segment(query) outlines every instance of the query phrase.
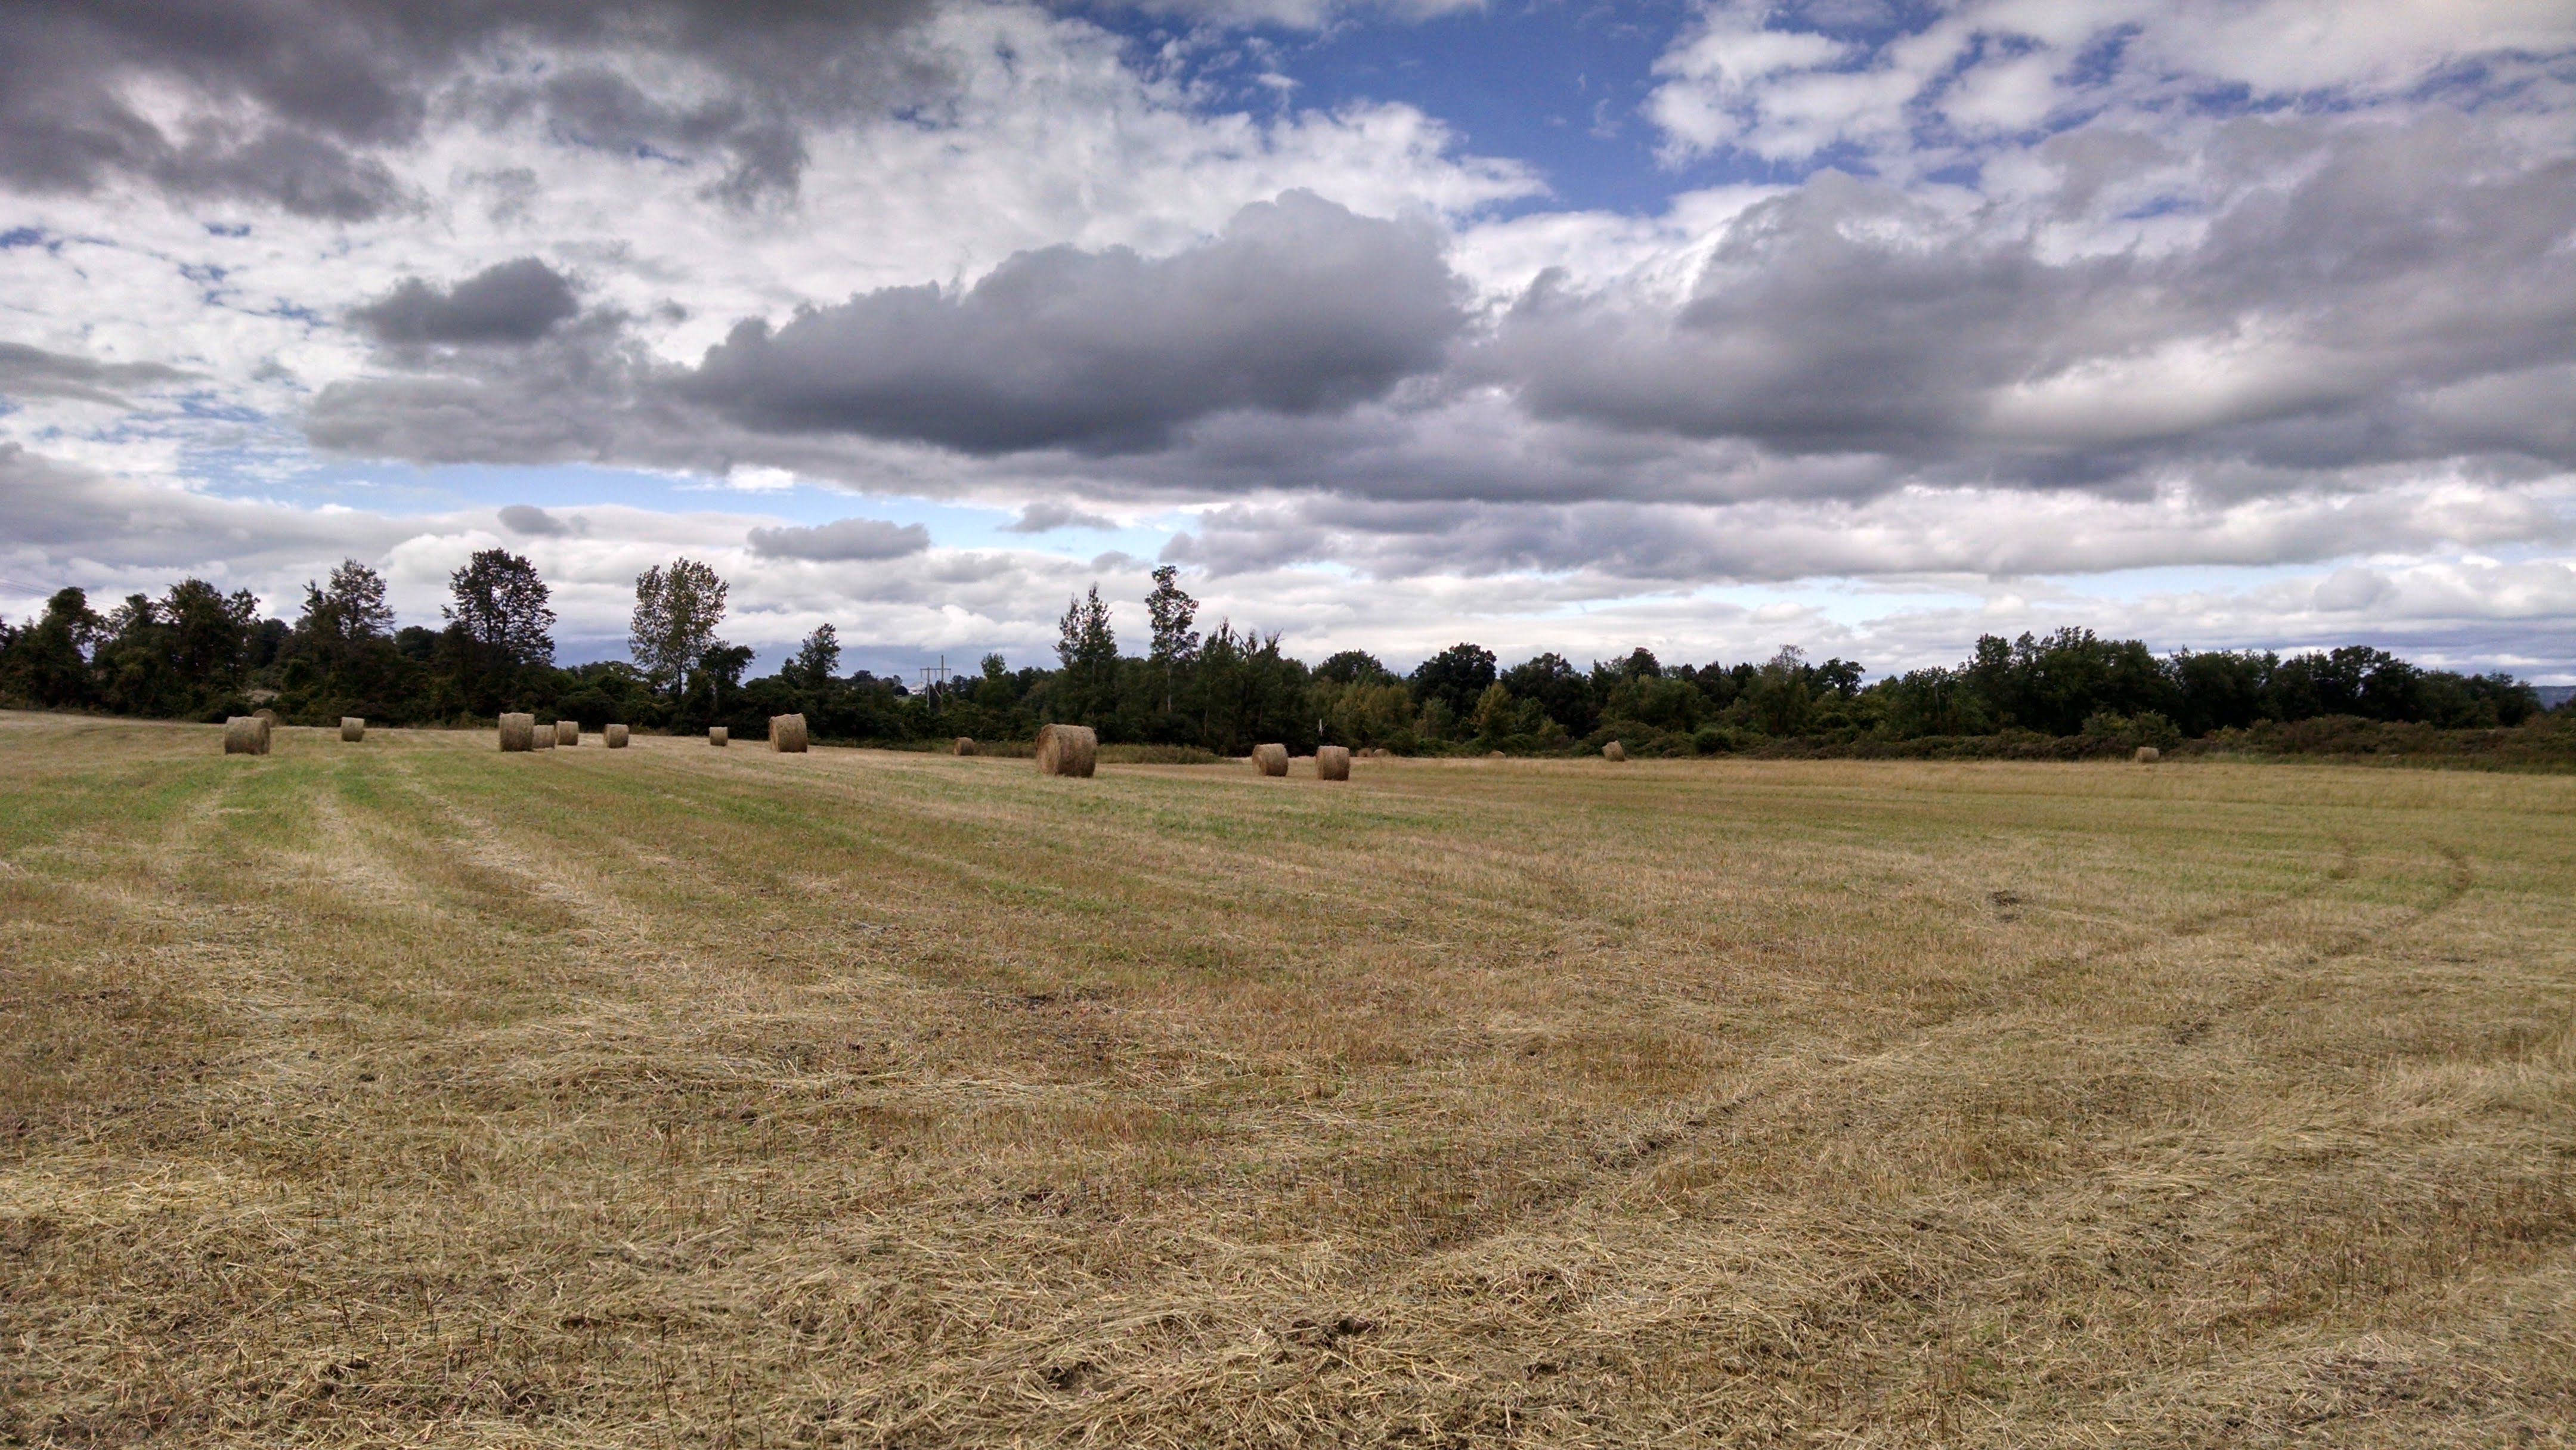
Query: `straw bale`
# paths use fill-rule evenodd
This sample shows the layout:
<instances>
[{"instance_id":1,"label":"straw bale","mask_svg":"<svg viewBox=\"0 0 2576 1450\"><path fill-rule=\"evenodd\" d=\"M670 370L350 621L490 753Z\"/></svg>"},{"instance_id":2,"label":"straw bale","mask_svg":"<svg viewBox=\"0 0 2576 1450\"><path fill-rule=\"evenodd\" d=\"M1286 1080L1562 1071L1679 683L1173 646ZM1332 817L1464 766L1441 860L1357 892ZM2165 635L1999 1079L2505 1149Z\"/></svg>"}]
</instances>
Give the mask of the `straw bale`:
<instances>
[{"instance_id":1,"label":"straw bale","mask_svg":"<svg viewBox=\"0 0 2576 1450\"><path fill-rule=\"evenodd\" d=\"M279 717L274 709L264 707L258 709L253 712L254 717L263 721L273 729L279 722Z\"/></svg>"},{"instance_id":2,"label":"straw bale","mask_svg":"<svg viewBox=\"0 0 2576 1450\"><path fill-rule=\"evenodd\" d=\"M1604 759L1612 763L1622 762L1627 758L1623 745L1616 739L1604 744L1601 752Z\"/></svg>"},{"instance_id":3,"label":"straw bale","mask_svg":"<svg viewBox=\"0 0 2576 1450\"><path fill-rule=\"evenodd\" d=\"M1038 731L1035 759L1041 774L1089 778L1095 774L1099 746L1096 733L1091 727L1063 724L1049 724Z\"/></svg>"},{"instance_id":4,"label":"straw bale","mask_svg":"<svg viewBox=\"0 0 2576 1450\"><path fill-rule=\"evenodd\" d=\"M227 717L224 734L224 751L227 755L236 754L266 755L270 752L271 730L269 721L253 715Z\"/></svg>"},{"instance_id":5,"label":"straw bale","mask_svg":"<svg viewBox=\"0 0 2576 1450\"><path fill-rule=\"evenodd\" d=\"M708 730L708 743L714 747L725 747L729 742L729 727L715 726Z\"/></svg>"},{"instance_id":6,"label":"straw bale","mask_svg":"<svg viewBox=\"0 0 2576 1450\"><path fill-rule=\"evenodd\" d=\"M1316 755L1316 769L1318 779L1328 781L1346 781L1349 777L1352 754L1348 747L1329 745L1320 745Z\"/></svg>"},{"instance_id":7,"label":"straw bale","mask_svg":"<svg viewBox=\"0 0 2576 1450\"><path fill-rule=\"evenodd\" d=\"M2147 746L2141 746L2136 749L2133 759L2137 763L2157 763L2160 759L2160 751L2157 747Z\"/></svg>"},{"instance_id":8,"label":"straw bale","mask_svg":"<svg viewBox=\"0 0 2576 1450\"><path fill-rule=\"evenodd\" d=\"M534 749L535 724L533 715L525 713L502 713L498 719L500 749L505 752L524 752Z\"/></svg>"},{"instance_id":9,"label":"straw bale","mask_svg":"<svg viewBox=\"0 0 2576 1450\"><path fill-rule=\"evenodd\" d=\"M604 728L604 741L606 748L613 749L627 748L629 741L629 727L621 723L609 723Z\"/></svg>"},{"instance_id":10,"label":"straw bale","mask_svg":"<svg viewBox=\"0 0 2576 1450\"><path fill-rule=\"evenodd\" d=\"M976 742L970 737L960 736L955 738L953 745L953 754L962 757L975 755L977 751Z\"/></svg>"},{"instance_id":11,"label":"straw bale","mask_svg":"<svg viewBox=\"0 0 2576 1450\"><path fill-rule=\"evenodd\" d=\"M557 745L565 747L577 747L580 739L580 729L577 721L560 719L555 724L555 741Z\"/></svg>"},{"instance_id":12,"label":"straw bale","mask_svg":"<svg viewBox=\"0 0 2576 1450\"><path fill-rule=\"evenodd\" d=\"M555 749L558 736L555 722L545 722L533 725L532 744L534 749L540 751Z\"/></svg>"},{"instance_id":13,"label":"straw bale","mask_svg":"<svg viewBox=\"0 0 2576 1450\"><path fill-rule=\"evenodd\" d=\"M809 737L805 717L800 713L772 716L769 723L769 740L775 753L806 753L809 747Z\"/></svg>"},{"instance_id":14,"label":"straw bale","mask_svg":"<svg viewBox=\"0 0 2576 1450\"><path fill-rule=\"evenodd\" d=\"M340 737L343 742L354 743L362 742L365 734L365 720L361 717L342 717L340 724Z\"/></svg>"},{"instance_id":15,"label":"straw bale","mask_svg":"<svg viewBox=\"0 0 2576 1450\"><path fill-rule=\"evenodd\" d=\"M1288 771L1289 754L1284 744L1274 743L1265 743L1255 746L1251 758L1254 767L1265 776L1284 777Z\"/></svg>"}]
</instances>

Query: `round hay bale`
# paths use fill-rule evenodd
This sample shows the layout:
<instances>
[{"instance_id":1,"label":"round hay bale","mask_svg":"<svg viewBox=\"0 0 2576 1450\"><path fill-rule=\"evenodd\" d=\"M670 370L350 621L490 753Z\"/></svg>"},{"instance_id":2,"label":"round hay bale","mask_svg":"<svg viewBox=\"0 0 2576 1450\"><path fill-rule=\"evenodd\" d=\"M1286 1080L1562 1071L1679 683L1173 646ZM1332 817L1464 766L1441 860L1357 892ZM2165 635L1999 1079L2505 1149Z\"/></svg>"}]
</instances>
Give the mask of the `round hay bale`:
<instances>
[{"instance_id":1,"label":"round hay bale","mask_svg":"<svg viewBox=\"0 0 2576 1450\"><path fill-rule=\"evenodd\" d=\"M2140 746L2135 750L2133 759L2137 763L2157 763L2160 759L2160 751L2157 747L2147 746Z\"/></svg>"},{"instance_id":2,"label":"round hay bale","mask_svg":"<svg viewBox=\"0 0 2576 1450\"><path fill-rule=\"evenodd\" d=\"M1487 757L1488 759L1499 760L1506 758L1506 752L1497 749L1489 751Z\"/></svg>"},{"instance_id":3,"label":"round hay bale","mask_svg":"<svg viewBox=\"0 0 2576 1450\"><path fill-rule=\"evenodd\" d=\"M555 744L564 747L577 747L580 739L580 729L576 720L558 720L555 724Z\"/></svg>"},{"instance_id":4,"label":"round hay bale","mask_svg":"<svg viewBox=\"0 0 2576 1450\"><path fill-rule=\"evenodd\" d=\"M722 726L710 727L708 734L708 743L713 747L723 747L729 744L729 728Z\"/></svg>"},{"instance_id":5,"label":"round hay bale","mask_svg":"<svg viewBox=\"0 0 2576 1450\"><path fill-rule=\"evenodd\" d=\"M227 717L224 733L224 751L226 755L238 754L267 755L270 751L271 735L270 722L256 715Z\"/></svg>"},{"instance_id":6,"label":"round hay bale","mask_svg":"<svg viewBox=\"0 0 2576 1450\"><path fill-rule=\"evenodd\" d=\"M1315 756L1317 779L1327 781L1345 781L1349 779L1352 755L1347 747L1331 745L1320 745Z\"/></svg>"},{"instance_id":7,"label":"round hay bale","mask_svg":"<svg viewBox=\"0 0 2576 1450\"><path fill-rule=\"evenodd\" d=\"M961 757L972 756L977 753L976 742L970 737L960 736L955 738L953 745L953 754Z\"/></svg>"},{"instance_id":8,"label":"round hay bale","mask_svg":"<svg viewBox=\"0 0 2576 1450\"><path fill-rule=\"evenodd\" d=\"M358 743L363 741L365 734L365 720L361 717L342 717L339 728L341 741L349 743Z\"/></svg>"},{"instance_id":9,"label":"round hay bale","mask_svg":"<svg viewBox=\"0 0 2576 1450\"><path fill-rule=\"evenodd\" d=\"M1606 742L1602 749L1602 755L1605 760L1613 763L1624 762L1627 757L1623 745L1617 740Z\"/></svg>"},{"instance_id":10,"label":"round hay bale","mask_svg":"<svg viewBox=\"0 0 2576 1450\"><path fill-rule=\"evenodd\" d=\"M1251 758L1254 767L1264 776L1283 777L1288 773L1289 753L1284 744L1266 743L1255 746Z\"/></svg>"},{"instance_id":11,"label":"round hay bale","mask_svg":"<svg viewBox=\"0 0 2576 1450\"><path fill-rule=\"evenodd\" d=\"M772 716L769 723L769 740L775 753L807 753L809 746L809 737L805 717L800 713Z\"/></svg>"},{"instance_id":12,"label":"round hay bale","mask_svg":"<svg viewBox=\"0 0 2576 1450\"><path fill-rule=\"evenodd\" d=\"M533 715L525 713L503 713L498 718L500 749L505 752L524 752L534 749L535 724Z\"/></svg>"},{"instance_id":13,"label":"round hay bale","mask_svg":"<svg viewBox=\"0 0 2576 1450\"><path fill-rule=\"evenodd\" d=\"M264 721L269 727L274 728L279 722L279 717L273 709L264 707L253 711L254 717Z\"/></svg>"},{"instance_id":14,"label":"round hay bale","mask_svg":"<svg viewBox=\"0 0 2576 1450\"><path fill-rule=\"evenodd\" d=\"M1037 766L1041 774L1087 778L1096 773L1098 743L1096 731L1090 727L1064 724L1049 724L1038 731L1035 756Z\"/></svg>"},{"instance_id":15,"label":"round hay bale","mask_svg":"<svg viewBox=\"0 0 2576 1450\"><path fill-rule=\"evenodd\" d=\"M629 741L629 727L621 723L609 723L604 730L604 741L606 748L613 749L627 748Z\"/></svg>"},{"instance_id":16,"label":"round hay bale","mask_svg":"<svg viewBox=\"0 0 2576 1450\"><path fill-rule=\"evenodd\" d=\"M558 736L555 722L544 722L533 725L532 745L535 750L544 751L555 748Z\"/></svg>"}]
</instances>

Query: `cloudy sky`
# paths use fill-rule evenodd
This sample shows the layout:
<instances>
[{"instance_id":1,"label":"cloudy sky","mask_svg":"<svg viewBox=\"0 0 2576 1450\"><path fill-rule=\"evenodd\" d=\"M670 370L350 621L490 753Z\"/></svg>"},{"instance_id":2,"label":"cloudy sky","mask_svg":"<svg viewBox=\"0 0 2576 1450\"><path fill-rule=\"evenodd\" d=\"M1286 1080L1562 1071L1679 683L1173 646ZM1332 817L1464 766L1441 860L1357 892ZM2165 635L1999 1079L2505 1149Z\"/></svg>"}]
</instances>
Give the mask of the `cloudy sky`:
<instances>
[{"instance_id":1,"label":"cloudy sky","mask_svg":"<svg viewBox=\"0 0 2576 1450\"><path fill-rule=\"evenodd\" d=\"M17 0L0 13L0 611L21 618L64 583L113 597L194 573L291 609L302 581L351 556L383 569L405 622L436 623L447 571L496 543L531 555L556 586L568 658L618 656L637 571L683 552L734 582L729 636L771 659L826 619L872 668L1044 657L1067 593L1097 580L1132 633L1153 565L1179 563L1208 616L1280 632L1306 658L1358 646L1403 665L1458 639L1587 659L1644 642L1670 659L1757 658L1788 642L1885 670L1958 659L1978 634L2079 623L2172 647L2377 642L2429 660L2576 683L2576 12L2562 0L1820 0L1805 4L1219 0L1047 7L973 0Z\"/></svg>"}]
</instances>

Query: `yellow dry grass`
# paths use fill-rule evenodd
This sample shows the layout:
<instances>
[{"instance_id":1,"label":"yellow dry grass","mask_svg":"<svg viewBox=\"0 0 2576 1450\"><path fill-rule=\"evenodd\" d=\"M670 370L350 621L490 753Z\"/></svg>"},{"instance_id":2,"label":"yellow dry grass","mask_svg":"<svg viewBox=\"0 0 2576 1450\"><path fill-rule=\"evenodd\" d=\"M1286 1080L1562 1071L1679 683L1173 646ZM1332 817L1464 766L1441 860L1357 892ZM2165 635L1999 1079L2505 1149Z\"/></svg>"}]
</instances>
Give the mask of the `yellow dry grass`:
<instances>
[{"instance_id":1,"label":"yellow dry grass","mask_svg":"<svg viewBox=\"0 0 2576 1450\"><path fill-rule=\"evenodd\" d=\"M627 752L494 753L488 734L376 731L364 753L286 728L267 759L224 760L214 728L0 715L0 1443L226 1445L2566 1445L2576 1402L2576 779L2294 766L1385 761L1332 790L1219 767L1110 767L1089 783L1040 777L1019 760L823 750L795 757L638 736Z\"/></svg>"}]
</instances>

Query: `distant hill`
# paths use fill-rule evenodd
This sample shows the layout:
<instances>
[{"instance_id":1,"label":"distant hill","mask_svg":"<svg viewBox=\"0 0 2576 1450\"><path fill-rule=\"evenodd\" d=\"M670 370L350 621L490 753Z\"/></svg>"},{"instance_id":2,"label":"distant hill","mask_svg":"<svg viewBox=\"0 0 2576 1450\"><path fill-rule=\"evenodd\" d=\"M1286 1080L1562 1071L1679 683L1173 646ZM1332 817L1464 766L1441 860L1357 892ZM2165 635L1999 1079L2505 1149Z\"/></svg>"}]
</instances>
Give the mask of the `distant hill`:
<instances>
[{"instance_id":1,"label":"distant hill","mask_svg":"<svg viewBox=\"0 0 2576 1450\"><path fill-rule=\"evenodd\" d=\"M2572 699L2576 699L2576 686L2534 686L2533 690L2544 709L2556 710Z\"/></svg>"}]
</instances>

